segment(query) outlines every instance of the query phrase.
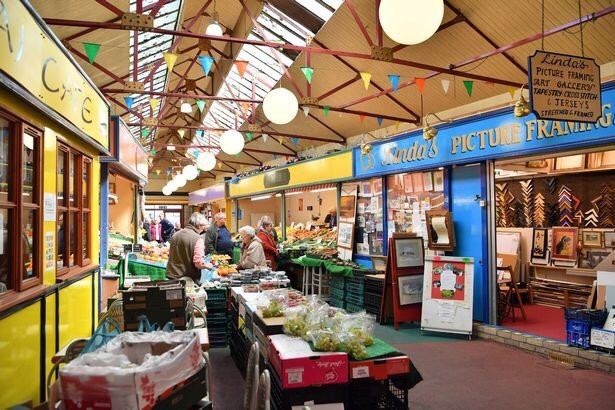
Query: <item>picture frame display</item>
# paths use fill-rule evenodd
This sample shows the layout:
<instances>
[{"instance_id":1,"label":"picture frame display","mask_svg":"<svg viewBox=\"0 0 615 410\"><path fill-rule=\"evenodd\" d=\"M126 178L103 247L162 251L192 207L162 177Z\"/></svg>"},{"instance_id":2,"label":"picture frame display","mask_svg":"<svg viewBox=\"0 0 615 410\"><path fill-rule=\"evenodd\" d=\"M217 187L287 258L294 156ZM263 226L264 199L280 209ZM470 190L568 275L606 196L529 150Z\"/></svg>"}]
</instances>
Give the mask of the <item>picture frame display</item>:
<instances>
[{"instance_id":1,"label":"picture frame display","mask_svg":"<svg viewBox=\"0 0 615 410\"><path fill-rule=\"evenodd\" d=\"M423 293L423 286L424 274L416 274L414 275L406 275L398 277L398 287L400 306L409 305L411 304L422 303Z\"/></svg>"},{"instance_id":2,"label":"picture frame display","mask_svg":"<svg viewBox=\"0 0 615 410\"><path fill-rule=\"evenodd\" d=\"M578 232L578 228L574 227L552 227L552 244L551 259L567 261L576 261L578 256L577 254Z\"/></svg>"},{"instance_id":3,"label":"picture frame display","mask_svg":"<svg viewBox=\"0 0 615 410\"><path fill-rule=\"evenodd\" d=\"M423 175L423 182L424 190L430 193L433 189L433 182L432 173L430 172L424 172Z\"/></svg>"},{"instance_id":4,"label":"picture frame display","mask_svg":"<svg viewBox=\"0 0 615 410\"><path fill-rule=\"evenodd\" d=\"M582 244L584 248L602 248L602 232L598 231L582 230Z\"/></svg>"},{"instance_id":5,"label":"picture frame display","mask_svg":"<svg viewBox=\"0 0 615 410\"><path fill-rule=\"evenodd\" d=\"M378 178L374 180L372 184L372 191L373 195L380 195L382 192L382 180L379 178Z\"/></svg>"},{"instance_id":6,"label":"picture frame display","mask_svg":"<svg viewBox=\"0 0 615 410\"><path fill-rule=\"evenodd\" d=\"M342 248L349 249L353 249L354 231L354 223L339 221L337 228L338 235L337 240L337 246Z\"/></svg>"},{"instance_id":7,"label":"picture frame display","mask_svg":"<svg viewBox=\"0 0 615 410\"><path fill-rule=\"evenodd\" d=\"M532 258L543 259L546 257L548 249L548 228L534 228L533 232L532 249Z\"/></svg>"},{"instance_id":8,"label":"picture frame display","mask_svg":"<svg viewBox=\"0 0 615 410\"><path fill-rule=\"evenodd\" d=\"M441 171L437 171L433 172L433 182L434 188L433 186L434 191L441 192L444 190L444 181L443 183L444 172L440 170Z\"/></svg>"},{"instance_id":9,"label":"picture frame display","mask_svg":"<svg viewBox=\"0 0 615 410\"><path fill-rule=\"evenodd\" d=\"M425 190L423 184L423 175L420 171L415 173L411 173L412 177L413 188L414 192L424 192Z\"/></svg>"},{"instance_id":10,"label":"picture frame display","mask_svg":"<svg viewBox=\"0 0 615 410\"><path fill-rule=\"evenodd\" d=\"M340 196L340 217L343 218L354 219L356 212L356 196L352 195L346 196Z\"/></svg>"},{"instance_id":11,"label":"picture frame display","mask_svg":"<svg viewBox=\"0 0 615 410\"><path fill-rule=\"evenodd\" d=\"M412 194L414 191L413 187L412 178L411 174L406 174L403 176L404 186L404 192L407 194Z\"/></svg>"},{"instance_id":12,"label":"picture frame display","mask_svg":"<svg viewBox=\"0 0 615 410\"><path fill-rule=\"evenodd\" d=\"M450 211L446 210L430 210L425 212L427 228L428 242L428 248L432 250L436 250L453 251L456 245L455 243L454 228Z\"/></svg>"},{"instance_id":13,"label":"picture frame display","mask_svg":"<svg viewBox=\"0 0 615 410\"><path fill-rule=\"evenodd\" d=\"M424 248L423 239L419 237L407 235L394 235L393 240L395 244L395 264L397 269L416 267L424 266Z\"/></svg>"},{"instance_id":14,"label":"picture frame display","mask_svg":"<svg viewBox=\"0 0 615 410\"><path fill-rule=\"evenodd\" d=\"M607 247L614 248L615 246L615 232L604 232L604 246Z\"/></svg>"}]
</instances>

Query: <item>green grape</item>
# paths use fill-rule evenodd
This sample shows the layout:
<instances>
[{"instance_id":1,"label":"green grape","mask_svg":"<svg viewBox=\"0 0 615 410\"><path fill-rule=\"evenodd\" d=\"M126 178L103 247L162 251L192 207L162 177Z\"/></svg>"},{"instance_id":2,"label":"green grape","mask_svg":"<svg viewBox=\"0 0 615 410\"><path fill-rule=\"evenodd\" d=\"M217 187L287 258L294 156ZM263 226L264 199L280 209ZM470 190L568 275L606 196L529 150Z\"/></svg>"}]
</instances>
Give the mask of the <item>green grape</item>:
<instances>
[{"instance_id":1,"label":"green grape","mask_svg":"<svg viewBox=\"0 0 615 410\"><path fill-rule=\"evenodd\" d=\"M346 350L349 355L355 360L363 360L368 357L368 353L363 344L358 339L354 339L346 343Z\"/></svg>"},{"instance_id":2,"label":"green grape","mask_svg":"<svg viewBox=\"0 0 615 410\"><path fill-rule=\"evenodd\" d=\"M324 351L331 352L336 351L339 345L338 341L331 335L325 334L320 334L316 339L314 346L318 351Z\"/></svg>"},{"instance_id":3,"label":"green grape","mask_svg":"<svg viewBox=\"0 0 615 410\"><path fill-rule=\"evenodd\" d=\"M306 322L300 318L290 318L286 320L283 326L284 333L288 334L292 336L303 336L306 334L307 328Z\"/></svg>"},{"instance_id":4,"label":"green grape","mask_svg":"<svg viewBox=\"0 0 615 410\"><path fill-rule=\"evenodd\" d=\"M357 328L355 328L350 330L350 332L356 336L365 346L371 346L374 342L373 338L367 333L361 329Z\"/></svg>"},{"instance_id":5,"label":"green grape","mask_svg":"<svg viewBox=\"0 0 615 410\"><path fill-rule=\"evenodd\" d=\"M265 318L278 317L283 316L283 312L282 312L280 304L276 301L272 300L267 308L263 310L263 317Z\"/></svg>"}]
</instances>

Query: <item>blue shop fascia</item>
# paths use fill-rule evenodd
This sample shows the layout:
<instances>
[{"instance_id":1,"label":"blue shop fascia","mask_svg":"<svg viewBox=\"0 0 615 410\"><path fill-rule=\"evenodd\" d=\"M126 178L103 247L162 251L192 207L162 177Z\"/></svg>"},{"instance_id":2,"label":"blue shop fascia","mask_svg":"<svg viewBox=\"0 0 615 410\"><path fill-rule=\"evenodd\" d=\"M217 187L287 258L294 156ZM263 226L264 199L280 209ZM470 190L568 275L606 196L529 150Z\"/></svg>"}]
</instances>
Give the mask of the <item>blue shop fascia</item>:
<instances>
[{"instance_id":1,"label":"blue shop fascia","mask_svg":"<svg viewBox=\"0 0 615 410\"><path fill-rule=\"evenodd\" d=\"M494 173L496 160L532 157L563 156L568 152L581 153L585 150L595 150L615 144L615 81L602 86L602 117L595 123L583 123L537 119L533 114L518 119L514 116L512 107L494 111L435 126L438 130L437 135L429 141L425 140L421 129L403 134L385 141L371 143L373 149L368 153L363 152L360 147L355 147L353 153L353 173L356 180L378 177L382 177L383 224L384 238L390 237L393 227L388 210L387 192L391 192L391 175L420 171L443 170L444 178L444 208L451 211L457 244L455 250L446 254L453 256L475 257L474 292L474 320L495 323L496 265L495 239L495 202Z\"/></svg>"}]
</instances>

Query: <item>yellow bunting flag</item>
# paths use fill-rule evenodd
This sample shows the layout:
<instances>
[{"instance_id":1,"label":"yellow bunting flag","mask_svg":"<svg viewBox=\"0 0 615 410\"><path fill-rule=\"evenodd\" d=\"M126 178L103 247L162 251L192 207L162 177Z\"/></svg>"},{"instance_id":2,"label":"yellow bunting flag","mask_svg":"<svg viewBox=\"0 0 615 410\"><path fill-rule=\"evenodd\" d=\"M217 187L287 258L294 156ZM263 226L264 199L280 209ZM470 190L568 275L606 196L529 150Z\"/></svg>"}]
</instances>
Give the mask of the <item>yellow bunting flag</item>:
<instances>
[{"instance_id":1,"label":"yellow bunting flag","mask_svg":"<svg viewBox=\"0 0 615 410\"><path fill-rule=\"evenodd\" d=\"M171 73L175 64L176 60L177 62L178 55L174 53L166 52L163 55L164 60L167 66L168 72Z\"/></svg>"},{"instance_id":2,"label":"yellow bunting flag","mask_svg":"<svg viewBox=\"0 0 615 410\"><path fill-rule=\"evenodd\" d=\"M517 90L517 88L515 87L510 86L509 88L508 86L508 92L510 95L512 100L513 99L515 98L515 94Z\"/></svg>"},{"instance_id":3,"label":"yellow bunting flag","mask_svg":"<svg viewBox=\"0 0 615 410\"><path fill-rule=\"evenodd\" d=\"M362 79L364 84L365 90L368 90L371 80L372 74L368 72L360 72L360 75Z\"/></svg>"},{"instance_id":4,"label":"yellow bunting flag","mask_svg":"<svg viewBox=\"0 0 615 410\"><path fill-rule=\"evenodd\" d=\"M149 101L152 111L155 111L158 106L159 100L158 98L150 98Z\"/></svg>"},{"instance_id":5,"label":"yellow bunting flag","mask_svg":"<svg viewBox=\"0 0 615 410\"><path fill-rule=\"evenodd\" d=\"M395 127L396 131L398 130L400 125L400 121L395 121Z\"/></svg>"}]
</instances>

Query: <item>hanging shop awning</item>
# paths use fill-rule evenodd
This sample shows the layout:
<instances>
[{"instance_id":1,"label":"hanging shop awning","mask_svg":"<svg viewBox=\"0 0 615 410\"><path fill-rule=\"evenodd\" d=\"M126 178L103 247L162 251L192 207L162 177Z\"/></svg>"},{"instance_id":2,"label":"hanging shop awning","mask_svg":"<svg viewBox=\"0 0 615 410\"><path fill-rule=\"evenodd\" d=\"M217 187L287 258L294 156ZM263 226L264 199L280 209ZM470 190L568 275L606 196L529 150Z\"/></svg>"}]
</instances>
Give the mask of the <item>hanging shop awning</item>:
<instances>
[{"instance_id":1,"label":"hanging shop awning","mask_svg":"<svg viewBox=\"0 0 615 410\"><path fill-rule=\"evenodd\" d=\"M263 172L255 175L240 179L234 179L228 182L229 198L235 198L302 187L318 184L338 182L352 179L353 174L352 163L352 150L337 153L320 158L297 163Z\"/></svg>"},{"instance_id":2,"label":"hanging shop awning","mask_svg":"<svg viewBox=\"0 0 615 410\"><path fill-rule=\"evenodd\" d=\"M337 189L336 184L332 183L326 184L320 184L312 186L300 188L293 188L285 190L286 195L293 194L297 194L307 192L317 192L332 191Z\"/></svg>"},{"instance_id":3,"label":"hanging shop awning","mask_svg":"<svg viewBox=\"0 0 615 410\"><path fill-rule=\"evenodd\" d=\"M189 199L188 201L190 205L194 205L216 200L224 199L225 188L224 184L218 184L213 186L205 188L195 191L189 193Z\"/></svg>"}]
</instances>

